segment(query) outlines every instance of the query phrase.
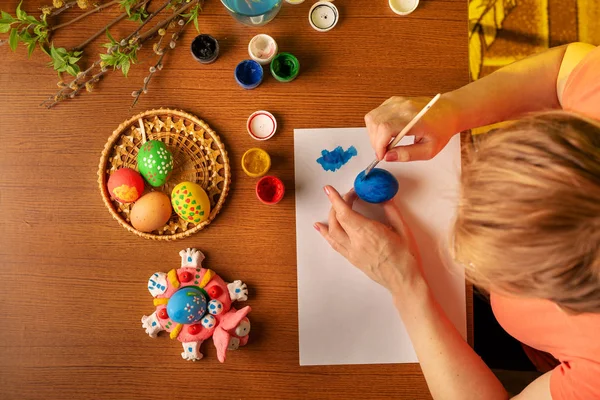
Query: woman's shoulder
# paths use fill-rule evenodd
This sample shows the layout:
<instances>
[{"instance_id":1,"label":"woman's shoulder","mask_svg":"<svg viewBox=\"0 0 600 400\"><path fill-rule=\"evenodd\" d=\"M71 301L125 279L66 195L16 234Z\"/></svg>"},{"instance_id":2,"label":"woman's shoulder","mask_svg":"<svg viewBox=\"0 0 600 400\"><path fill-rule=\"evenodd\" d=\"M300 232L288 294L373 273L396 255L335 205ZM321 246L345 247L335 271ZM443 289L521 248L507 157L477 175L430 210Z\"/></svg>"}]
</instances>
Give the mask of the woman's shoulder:
<instances>
[{"instance_id":1,"label":"woman's shoulder","mask_svg":"<svg viewBox=\"0 0 600 400\"><path fill-rule=\"evenodd\" d=\"M600 47L595 47L591 45L583 43L573 43L567 46L560 69L557 81L557 93L563 109L583 114L595 119L600 120L600 109L597 104L600 104Z\"/></svg>"}]
</instances>

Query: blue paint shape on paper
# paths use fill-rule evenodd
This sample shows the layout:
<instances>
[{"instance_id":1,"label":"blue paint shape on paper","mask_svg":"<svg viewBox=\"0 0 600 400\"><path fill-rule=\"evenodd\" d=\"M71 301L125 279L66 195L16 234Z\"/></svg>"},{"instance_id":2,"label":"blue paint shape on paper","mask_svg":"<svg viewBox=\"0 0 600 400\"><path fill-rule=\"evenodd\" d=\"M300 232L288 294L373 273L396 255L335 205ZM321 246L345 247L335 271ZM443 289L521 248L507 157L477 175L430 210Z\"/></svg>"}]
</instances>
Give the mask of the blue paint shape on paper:
<instances>
[{"instance_id":1,"label":"blue paint shape on paper","mask_svg":"<svg viewBox=\"0 0 600 400\"><path fill-rule=\"evenodd\" d=\"M326 150L322 150L321 154L322 156L316 160L322 167L326 171L331 171L333 172L339 169L349 161L350 159L358 154L356 149L353 145L345 151L340 145L331 151Z\"/></svg>"}]
</instances>

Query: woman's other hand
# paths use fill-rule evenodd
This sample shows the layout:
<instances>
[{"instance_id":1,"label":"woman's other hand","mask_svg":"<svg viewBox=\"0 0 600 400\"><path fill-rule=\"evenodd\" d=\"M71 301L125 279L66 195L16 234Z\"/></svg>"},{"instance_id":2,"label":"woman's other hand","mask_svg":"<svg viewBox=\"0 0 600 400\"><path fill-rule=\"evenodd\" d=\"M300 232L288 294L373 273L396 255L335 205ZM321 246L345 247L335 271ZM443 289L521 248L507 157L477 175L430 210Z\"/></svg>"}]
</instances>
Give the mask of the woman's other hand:
<instances>
[{"instance_id":1,"label":"woman's other hand","mask_svg":"<svg viewBox=\"0 0 600 400\"><path fill-rule=\"evenodd\" d=\"M331 186L326 186L325 191L332 205L327 225L316 222L315 227L333 248L366 274L370 278L388 289L394 295L401 293L403 284L421 276L420 259L417 247L411 232L404 222L399 209L393 200L382 204L390 226L367 218L352 209L352 205L358 196L353 190L343 197Z\"/></svg>"}]
</instances>

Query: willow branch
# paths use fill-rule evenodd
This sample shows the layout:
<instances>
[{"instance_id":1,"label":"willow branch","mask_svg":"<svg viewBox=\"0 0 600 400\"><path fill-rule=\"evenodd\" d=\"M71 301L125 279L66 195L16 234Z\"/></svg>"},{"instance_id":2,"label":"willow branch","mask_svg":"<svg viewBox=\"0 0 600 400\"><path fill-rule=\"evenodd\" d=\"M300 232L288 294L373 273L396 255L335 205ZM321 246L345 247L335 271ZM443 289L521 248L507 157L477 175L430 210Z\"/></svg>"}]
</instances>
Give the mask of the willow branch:
<instances>
[{"instance_id":1,"label":"willow branch","mask_svg":"<svg viewBox=\"0 0 600 400\"><path fill-rule=\"evenodd\" d=\"M109 71L104 69L99 72L88 79L82 82L74 84L76 82L72 82L67 88L73 90L67 94L57 94L53 99L54 101L46 107L49 109L66 99L72 99L76 97L79 92L85 88L91 91L91 85L99 81L102 76Z\"/></svg>"},{"instance_id":2,"label":"willow branch","mask_svg":"<svg viewBox=\"0 0 600 400\"><path fill-rule=\"evenodd\" d=\"M50 27L49 31L55 31L62 28L72 24L90 15L109 7L120 3L119 0L114 0L107 3L101 5L83 14L82 14L75 18L62 24L57 25L53 27Z\"/></svg>"},{"instance_id":3,"label":"willow branch","mask_svg":"<svg viewBox=\"0 0 600 400\"><path fill-rule=\"evenodd\" d=\"M119 16L110 22L104 27L98 31L88 39L77 46L71 49L71 51L79 51L86 47L90 43L98 37L102 35L109 29L116 24L128 16L128 13L124 13ZM145 0L134 8L135 11L140 8L145 6L150 0ZM148 19L144 20L147 21Z\"/></svg>"},{"instance_id":4,"label":"willow branch","mask_svg":"<svg viewBox=\"0 0 600 400\"><path fill-rule=\"evenodd\" d=\"M53 17L58 15L66 10L71 8L77 5L77 1L73 1L66 3L61 7L56 9L47 16L49 17Z\"/></svg>"},{"instance_id":5,"label":"willow branch","mask_svg":"<svg viewBox=\"0 0 600 400\"><path fill-rule=\"evenodd\" d=\"M75 84L79 85L82 82L79 82L80 79L88 76L89 73L95 68L100 65L101 61L100 59L95 62L87 69L77 74L77 75L69 85L65 85L63 88L40 104L40 106L44 105L50 101L55 100L60 97L64 95L66 91L70 90L70 85ZM47 107L50 108L51 106Z\"/></svg>"},{"instance_id":6,"label":"willow branch","mask_svg":"<svg viewBox=\"0 0 600 400\"><path fill-rule=\"evenodd\" d=\"M117 23L119 22L128 16L127 13L124 13L119 16L110 22L104 27L98 31L86 40L80 44L72 48L71 51L79 51L86 47L87 45L97 38L102 35L109 29Z\"/></svg>"},{"instance_id":7,"label":"willow branch","mask_svg":"<svg viewBox=\"0 0 600 400\"><path fill-rule=\"evenodd\" d=\"M172 16L164 20L151 29L140 36L139 41L142 42L154 36L158 31L166 26L174 19L178 17L189 9L193 6L199 3L200 0L193 0L188 3L175 11Z\"/></svg>"},{"instance_id":8,"label":"willow branch","mask_svg":"<svg viewBox=\"0 0 600 400\"><path fill-rule=\"evenodd\" d=\"M157 45L158 49L157 53L161 55L158 60L154 66L150 67L149 71L150 71L149 75L144 79L144 83L142 88L132 93L135 98L130 108L133 108L137 103L141 95L147 93L149 84L154 74L163 68L163 60L167 52L175 49L176 45L176 41L180 38L186 26L185 20L181 19L179 21L180 27L178 31L172 35L170 42L161 48L160 46L163 40L164 36L161 36Z\"/></svg>"},{"instance_id":9,"label":"willow branch","mask_svg":"<svg viewBox=\"0 0 600 400\"><path fill-rule=\"evenodd\" d=\"M128 44L129 40L136 36L146 24L150 22L153 18L163 10L170 4L175 0L168 0L156 10L150 14L149 15L140 26L129 35L125 38L121 40L120 45L125 46Z\"/></svg>"}]
</instances>

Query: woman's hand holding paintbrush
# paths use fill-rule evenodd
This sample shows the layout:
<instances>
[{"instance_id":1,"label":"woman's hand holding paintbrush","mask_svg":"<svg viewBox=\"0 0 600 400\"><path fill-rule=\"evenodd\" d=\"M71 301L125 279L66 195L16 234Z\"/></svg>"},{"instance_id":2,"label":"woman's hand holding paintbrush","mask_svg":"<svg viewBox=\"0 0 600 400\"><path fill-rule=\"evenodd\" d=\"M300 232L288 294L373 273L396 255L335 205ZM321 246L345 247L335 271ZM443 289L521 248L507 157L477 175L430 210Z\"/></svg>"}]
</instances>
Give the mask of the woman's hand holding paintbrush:
<instances>
[{"instance_id":1,"label":"woman's hand holding paintbrush","mask_svg":"<svg viewBox=\"0 0 600 400\"><path fill-rule=\"evenodd\" d=\"M439 99L433 108L425 113L412 126L408 126L415 118L433 99L422 97L413 98L393 97L387 100L380 106L366 115L365 120L372 146L376 153L377 161L385 160L389 162L398 161L404 161L427 160L433 158L447 143L456 132L456 112L452 103L444 93ZM414 145L394 147L406 133L415 136ZM394 144L392 140L398 140Z\"/></svg>"}]
</instances>

